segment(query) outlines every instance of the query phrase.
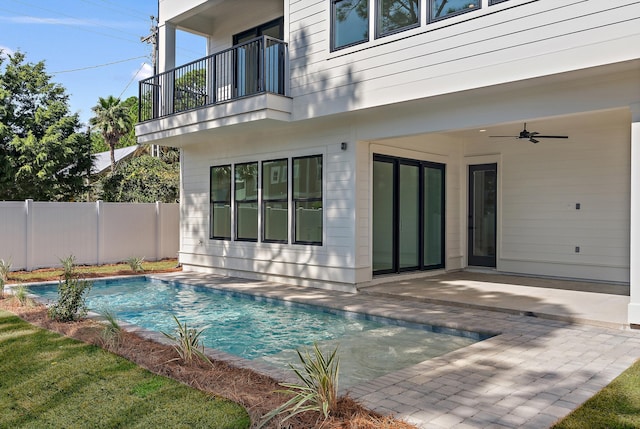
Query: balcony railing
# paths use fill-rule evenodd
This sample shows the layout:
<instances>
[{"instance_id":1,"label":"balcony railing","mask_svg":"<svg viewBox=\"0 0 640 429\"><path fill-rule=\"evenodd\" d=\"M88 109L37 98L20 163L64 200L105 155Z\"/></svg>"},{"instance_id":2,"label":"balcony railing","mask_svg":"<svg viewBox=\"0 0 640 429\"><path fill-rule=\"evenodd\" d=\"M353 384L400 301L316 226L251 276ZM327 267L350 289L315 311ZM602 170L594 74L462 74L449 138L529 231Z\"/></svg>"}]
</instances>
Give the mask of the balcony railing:
<instances>
[{"instance_id":1,"label":"balcony railing","mask_svg":"<svg viewBox=\"0 0 640 429\"><path fill-rule=\"evenodd\" d=\"M286 95L286 75L288 68L288 55L287 44L265 35L182 66L140 81L139 86L139 118L141 122L160 118L189 110L268 92Z\"/></svg>"}]
</instances>

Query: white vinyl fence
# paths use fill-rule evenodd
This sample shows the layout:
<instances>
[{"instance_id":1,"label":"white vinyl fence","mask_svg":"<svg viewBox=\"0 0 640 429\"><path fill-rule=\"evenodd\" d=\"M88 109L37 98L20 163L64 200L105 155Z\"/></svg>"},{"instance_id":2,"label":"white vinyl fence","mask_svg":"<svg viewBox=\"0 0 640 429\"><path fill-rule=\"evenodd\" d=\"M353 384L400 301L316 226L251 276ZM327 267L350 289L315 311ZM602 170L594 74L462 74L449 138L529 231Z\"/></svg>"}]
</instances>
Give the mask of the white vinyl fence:
<instances>
[{"instance_id":1,"label":"white vinyl fence","mask_svg":"<svg viewBox=\"0 0 640 429\"><path fill-rule=\"evenodd\" d=\"M176 257L179 249L179 204L151 203L111 203L99 201L92 203L75 202L69 203L26 201L22 202L0 202L0 259L11 260L13 270L30 270L45 267L60 266L60 259L73 254L78 264L100 264L120 262L132 257L143 257L147 260L157 260Z\"/></svg>"}]
</instances>

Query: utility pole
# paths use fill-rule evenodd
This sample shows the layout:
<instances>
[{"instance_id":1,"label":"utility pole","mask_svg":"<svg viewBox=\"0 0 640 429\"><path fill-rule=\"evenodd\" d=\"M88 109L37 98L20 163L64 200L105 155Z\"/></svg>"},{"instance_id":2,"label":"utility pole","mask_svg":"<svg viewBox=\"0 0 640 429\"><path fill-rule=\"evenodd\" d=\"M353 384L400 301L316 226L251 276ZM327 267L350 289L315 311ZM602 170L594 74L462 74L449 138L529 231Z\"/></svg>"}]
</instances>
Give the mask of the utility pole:
<instances>
[{"instance_id":1,"label":"utility pole","mask_svg":"<svg viewBox=\"0 0 640 429\"><path fill-rule=\"evenodd\" d=\"M150 32L149 35L141 37L141 42L146 43L152 45L152 62L154 75L157 74L157 62L158 40L158 20L154 15L150 16L151 22Z\"/></svg>"},{"instance_id":2,"label":"utility pole","mask_svg":"<svg viewBox=\"0 0 640 429\"><path fill-rule=\"evenodd\" d=\"M158 19L154 15L150 16L151 24L149 34L140 38L141 42L149 44L152 46L152 56L153 74L154 76L158 74L158 69L157 65L158 59ZM150 145L150 156L160 157L160 147L157 145Z\"/></svg>"}]
</instances>

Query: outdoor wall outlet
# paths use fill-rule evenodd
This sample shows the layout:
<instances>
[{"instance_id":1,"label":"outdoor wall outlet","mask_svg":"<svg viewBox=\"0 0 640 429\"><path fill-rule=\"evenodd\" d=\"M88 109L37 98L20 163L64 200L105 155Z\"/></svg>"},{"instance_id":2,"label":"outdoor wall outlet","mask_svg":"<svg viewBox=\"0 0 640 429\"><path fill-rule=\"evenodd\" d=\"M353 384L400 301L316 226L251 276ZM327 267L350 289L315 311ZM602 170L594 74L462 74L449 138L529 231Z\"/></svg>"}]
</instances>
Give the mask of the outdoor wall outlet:
<instances>
[{"instance_id":1,"label":"outdoor wall outlet","mask_svg":"<svg viewBox=\"0 0 640 429\"><path fill-rule=\"evenodd\" d=\"M580 253L580 248L581 247L577 246L575 248L575 253Z\"/></svg>"}]
</instances>

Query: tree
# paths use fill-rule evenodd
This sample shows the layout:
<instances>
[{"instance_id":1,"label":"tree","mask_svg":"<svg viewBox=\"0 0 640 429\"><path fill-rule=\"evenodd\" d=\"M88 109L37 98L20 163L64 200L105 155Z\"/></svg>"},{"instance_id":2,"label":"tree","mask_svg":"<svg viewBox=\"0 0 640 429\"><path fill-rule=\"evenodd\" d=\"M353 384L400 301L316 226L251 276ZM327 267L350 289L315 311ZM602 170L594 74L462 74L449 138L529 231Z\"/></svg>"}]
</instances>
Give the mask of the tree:
<instances>
[{"instance_id":1,"label":"tree","mask_svg":"<svg viewBox=\"0 0 640 429\"><path fill-rule=\"evenodd\" d=\"M133 126L133 122L129 112L131 108L117 98L110 96L105 99L100 97L97 105L92 108L95 116L90 119L90 124L97 127L102 134L109 147L111 160L111 171L115 173L115 160L114 151L121 138L129 133Z\"/></svg>"},{"instance_id":2,"label":"tree","mask_svg":"<svg viewBox=\"0 0 640 429\"><path fill-rule=\"evenodd\" d=\"M125 164L121 164L116 171L102 180L102 197L103 201L120 202L135 202L142 203L159 201L168 203L177 201L179 197L179 163L168 164L159 158L148 155L143 155Z\"/></svg>"},{"instance_id":3,"label":"tree","mask_svg":"<svg viewBox=\"0 0 640 429\"><path fill-rule=\"evenodd\" d=\"M91 133L92 152L93 154L110 150L109 146L105 140L103 134L99 131ZM135 96L131 96L122 102L128 109L132 125L137 122L138 118L138 98ZM116 144L116 149L124 147L131 146L136 144L135 128L132 126L131 127L128 133L120 138L118 144Z\"/></svg>"},{"instance_id":4,"label":"tree","mask_svg":"<svg viewBox=\"0 0 640 429\"><path fill-rule=\"evenodd\" d=\"M90 143L87 134L79 132L81 125L78 114L70 114L68 103L69 97L62 86L51 81L51 76L46 73L44 62L28 63L23 53L18 52L0 57L0 200L21 200L29 198L38 200L65 201L76 199L85 191L84 176L91 167Z\"/></svg>"}]
</instances>

